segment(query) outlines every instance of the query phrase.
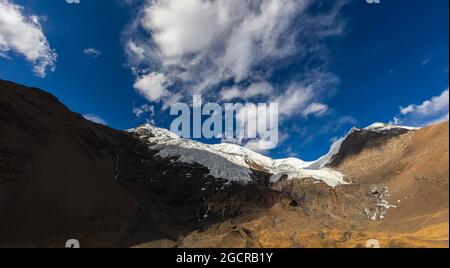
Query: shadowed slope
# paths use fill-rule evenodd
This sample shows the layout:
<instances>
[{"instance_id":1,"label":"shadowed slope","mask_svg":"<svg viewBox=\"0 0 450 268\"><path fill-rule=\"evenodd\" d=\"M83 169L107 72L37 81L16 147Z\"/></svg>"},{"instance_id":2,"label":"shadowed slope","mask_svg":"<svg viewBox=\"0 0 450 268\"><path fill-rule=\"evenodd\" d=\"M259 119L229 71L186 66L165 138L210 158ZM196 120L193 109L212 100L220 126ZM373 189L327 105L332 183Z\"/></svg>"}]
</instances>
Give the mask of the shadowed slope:
<instances>
[{"instance_id":1,"label":"shadowed slope","mask_svg":"<svg viewBox=\"0 0 450 268\"><path fill-rule=\"evenodd\" d=\"M137 200L120 186L114 177L113 161L119 142L116 131L87 121L80 115L71 112L51 95L36 89L28 88L0 80L0 216L1 220L0 237L0 247L52 245L62 247L67 239L77 238L86 246L111 246L125 236L127 229L136 219L136 214L139 206Z\"/></svg>"}]
</instances>

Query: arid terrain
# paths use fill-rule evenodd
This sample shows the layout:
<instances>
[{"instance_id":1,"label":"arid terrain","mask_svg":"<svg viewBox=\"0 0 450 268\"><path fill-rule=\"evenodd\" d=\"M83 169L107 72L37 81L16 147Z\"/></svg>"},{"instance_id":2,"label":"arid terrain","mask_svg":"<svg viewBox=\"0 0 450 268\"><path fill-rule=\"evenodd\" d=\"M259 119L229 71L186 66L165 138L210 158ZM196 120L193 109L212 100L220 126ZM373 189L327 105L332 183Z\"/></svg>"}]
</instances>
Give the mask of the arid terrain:
<instances>
[{"instance_id":1,"label":"arid terrain","mask_svg":"<svg viewBox=\"0 0 450 268\"><path fill-rule=\"evenodd\" d=\"M447 122L384 140L373 141L375 144L348 144L348 150L343 160L332 164L352 181L352 186L340 186L333 190L321 185L312 185L314 189L302 189L300 181L289 182L299 189L292 191L301 196L300 207L290 205L288 200L276 204L260 216L252 219L229 220L204 233L195 233L183 242L187 246L206 246L211 244L222 247L239 246L284 247L365 247L368 239L377 239L382 247L448 247L449 231L448 219L449 197L449 143L449 126ZM361 203L362 197L352 201L357 191L362 191L362 196L369 190L360 185L369 185L388 188L390 193L386 200L395 207L390 208L384 219L374 221L358 217L357 203ZM358 132L348 139L357 139ZM231 226L236 227L231 231L227 230ZM276 185L271 188L284 188Z\"/></svg>"},{"instance_id":2,"label":"arid terrain","mask_svg":"<svg viewBox=\"0 0 450 268\"><path fill-rule=\"evenodd\" d=\"M368 129L354 129L345 139L339 149L324 167L345 174L345 182L334 187L314 177L272 179L274 174L249 157L244 159L251 171L251 183L231 182L213 175L202 163L189 163L173 156L162 157L152 138L159 134L152 128L139 128L134 131L119 131L87 121L80 115L70 111L54 97L43 91L0 80L0 247L63 247L68 239L78 239L83 247L293 247L303 248L322 247L340 247L344 248L365 247L368 239L377 239L382 247L449 247L449 122L415 130L395 128L379 131ZM205 158L218 157L206 151L195 151Z\"/></svg>"}]
</instances>

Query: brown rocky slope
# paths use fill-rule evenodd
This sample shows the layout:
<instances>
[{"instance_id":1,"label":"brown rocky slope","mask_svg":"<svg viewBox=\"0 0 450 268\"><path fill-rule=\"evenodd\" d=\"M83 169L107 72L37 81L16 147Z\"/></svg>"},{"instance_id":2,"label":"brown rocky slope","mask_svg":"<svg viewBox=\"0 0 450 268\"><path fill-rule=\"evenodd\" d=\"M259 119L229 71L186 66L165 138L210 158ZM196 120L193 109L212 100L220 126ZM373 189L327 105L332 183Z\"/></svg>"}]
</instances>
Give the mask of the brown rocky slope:
<instances>
[{"instance_id":1,"label":"brown rocky slope","mask_svg":"<svg viewBox=\"0 0 450 268\"><path fill-rule=\"evenodd\" d=\"M449 143L449 123L445 122L415 131L403 131L394 135L375 134L364 130L355 131L347 137L339 152L333 159L330 166L343 172L353 184L348 186L341 186L331 189L323 185L296 180L271 186L273 189L287 191L292 199L299 201L294 205L280 202L258 218L250 220L232 221L235 228L247 230L252 236L253 245L261 247L336 247L350 248L366 246L367 241L374 239L378 240L381 247L441 247L448 248L449 244ZM205 240L219 246L230 246L244 239L235 232L222 232L218 239L215 229L209 237L204 235L193 235L189 242L195 245L199 241ZM375 203L370 201L370 193L379 197ZM370 211L365 217L359 212L370 207Z\"/></svg>"}]
</instances>

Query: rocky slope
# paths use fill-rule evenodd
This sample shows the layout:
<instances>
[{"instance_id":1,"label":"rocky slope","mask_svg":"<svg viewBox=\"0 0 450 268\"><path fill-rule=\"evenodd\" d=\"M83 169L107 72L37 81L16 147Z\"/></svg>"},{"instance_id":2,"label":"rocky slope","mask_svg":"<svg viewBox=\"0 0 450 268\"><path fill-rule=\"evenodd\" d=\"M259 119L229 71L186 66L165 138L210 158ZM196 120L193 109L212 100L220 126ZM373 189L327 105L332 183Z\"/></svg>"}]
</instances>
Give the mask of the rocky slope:
<instances>
[{"instance_id":1,"label":"rocky slope","mask_svg":"<svg viewBox=\"0 0 450 268\"><path fill-rule=\"evenodd\" d=\"M347 136L334 144L328 154L314 162L304 162L298 159L274 160L235 145L207 145L179 138L170 132L147 125L126 132L118 131L86 121L82 116L71 112L53 97L43 91L0 80L0 219L0 247L62 247L67 239L77 238L83 247L348 247L363 246L369 238L379 239L383 246L406 247L448 247L448 123L420 130L376 124L365 129L352 129Z\"/></svg>"},{"instance_id":2,"label":"rocky slope","mask_svg":"<svg viewBox=\"0 0 450 268\"><path fill-rule=\"evenodd\" d=\"M448 246L449 170L449 126L447 122L397 136L386 140L378 138L375 143L381 143L376 146L368 145L350 144L345 148L343 154L349 154L331 165L345 173L353 182L363 184L382 184L389 188L390 192L389 201L397 207L391 210L385 221L373 223L367 227L380 232L393 233L420 233L420 238L413 234L408 238L396 240L389 237L392 243L401 245L410 243L418 246L426 244L424 237L432 237L432 243ZM357 153L353 153L351 148L356 149Z\"/></svg>"},{"instance_id":3,"label":"rocky slope","mask_svg":"<svg viewBox=\"0 0 450 268\"><path fill-rule=\"evenodd\" d=\"M140 205L134 196L125 190L114 178L114 156L120 145L121 133L87 121L80 115L71 112L52 96L38 89L27 88L0 80L0 243L1 247L56 245L63 245L68 238L79 238L94 246L113 245L126 235L127 227L134 223Z\"/></svg>"}]
</instances>

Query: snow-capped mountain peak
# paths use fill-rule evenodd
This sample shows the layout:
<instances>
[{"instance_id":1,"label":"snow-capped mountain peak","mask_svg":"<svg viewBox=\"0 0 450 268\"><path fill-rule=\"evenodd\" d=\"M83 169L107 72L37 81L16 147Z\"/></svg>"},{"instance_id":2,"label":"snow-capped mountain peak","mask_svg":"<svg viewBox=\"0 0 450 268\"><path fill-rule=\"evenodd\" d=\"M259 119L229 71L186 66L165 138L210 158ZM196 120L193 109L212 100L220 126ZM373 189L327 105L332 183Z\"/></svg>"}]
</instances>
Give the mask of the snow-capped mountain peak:
<instances>
[{"instance_id":1,"label":"snow-capped mountain peak","mask_svg":"<svg viewBox=\"0 0 450 268\"><path fill-rule=\"evenodd\" d=\"M198 164L208 168L212 176L230 181L230 182L249 183L253 181L252 174L255 170L267 173L271 175L271 182L275 182L284 177L289 179L296 178L312 178L324 182L330 186L334 187L342 184L347 184L344 178L344 175L328 166L339 153L342 145L353 133L366 131L384 134L389 133L401 133L417 129L415 128L391 125L382 123L375 123L364 129L352 128L347 135L333 143L328 153L315 161L307 162L297 158L291 158L275 160L238 145L225 143L212 145L203 143L196 141L182 138L166 129L159 128L149 124L146 124L134 129L128 131L137 134L140 139L148 143L150 149L158 151L158 155L163 158L177 158L177 161L190 164Z\"/></svg>"},{"instance_id":2,"label":"snow-capped mountain peak","mask_svg":"<svg viewBox=\"0 0 450 268\"><path fill-rule=\"evenodd\" d=\"M393 133L397 134L416 130L419 128L405 126L401 126L383 123L377 122L367 127L362 129L354 127L343 137L339 139L332 144L329 152L317 160L311 163L311 165L307 168L318 169L323 168L330 164L335 156L340 152L342 144L347 140L349 136L356 132L373 132L383 134Z\"/></svg>"},{"instance_id":3,"label":"snow-capped mountain peak","mask_svg":"<svg viewBox=\"0 0 450 268\"><path fill-rule=\"evenodd\" d=\"M158 155L163 158L177 158L177 161L190 164L199 164L208 168L212 176L230 181L230 182L249 183L253 181L252 176L252 172L257 171L266 172L272 176L271 182L274 182L287 175L288 179L295 178L311 178L322 181L333 187L342 184L346 184L343 174L331 169L325 168L323 164L316 168L313 162L306 162L300 159L292 158L274 160L268 157L238 145L225 143L213 145L203 143L187 139L183 139L170 131L147 124L128 131L134 133L142 140L148 143L150 149L158 151Z\"/></svg>"}]
</instances>

